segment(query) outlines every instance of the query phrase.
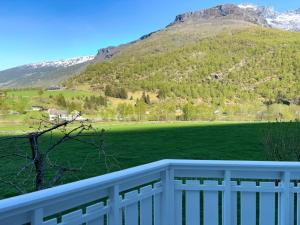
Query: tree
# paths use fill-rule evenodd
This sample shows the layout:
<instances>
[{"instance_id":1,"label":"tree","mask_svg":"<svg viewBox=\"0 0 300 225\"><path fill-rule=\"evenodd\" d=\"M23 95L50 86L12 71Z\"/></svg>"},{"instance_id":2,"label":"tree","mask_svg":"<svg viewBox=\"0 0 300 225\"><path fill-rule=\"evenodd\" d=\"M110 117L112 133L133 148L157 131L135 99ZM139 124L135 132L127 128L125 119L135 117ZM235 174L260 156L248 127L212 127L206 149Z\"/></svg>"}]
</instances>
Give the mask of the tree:
<instances>
[{"instance_id":1,"label":"tree","mask_svg":"<svg viewBox=\"0 0 300 225\"><path fill-rule=\"evenodd\" d=\"M15 107L14 107L16 111L22 114L25 114L26 112L25 108L26 110L26 102L21 100L22 101L18 101L15 103Z\"/></svg>"},{"instance_id":2,"label":"tree","mask_svg":"<svg viewBox=\"0 0 300 225\"><path fill-rule=\"evenodd\" d=\"M125 88L120 88L118 91L116 98L117 97L123 99L127 99L128 97L128 96L127 92Z\"/></svg>"},{"instance_id":3,"label":"tree","mask_svg":"<svg viewBox=\"0 0 300 225\"><path fill-rule=\"evenodd\" d=\"M160 90L159 88L158 97L158 98L163 99L165 99L167 97L167 93L166 89L162 88Z\"/></svg>"},{"instance_id":4,"label":"tree","mask_svg":"<svg viewBox=\"0 0 300 225\"><path fill-rule=\"evenodd\" d=\"M105 95L110 97L114 97L115 95L111 86L109 85L108 84L105 88Z\"/></svg>"},{"instance_id":5,"label":"tree","mask_svg":"<svg viewBox=\"0 0 300 225\"><path fill-rule=\"evenodd\" d=\"M145 104L150 105L151 104L150 97L148 94L147 96L145 92L143 92L141 99L143 100Z\"/></svg>"},{"instance_id":6,"label":"tree","mask_svg":"<svg viewBox=\"0 0 300 225\"><path fill-rule=\"evenodd\" d=\"M197 112L196 107L191 104L192 103L188 103L186 104L185 104L183 108L183 112L184 120L195 120L197 117Z\"/></svg>"},{"instance_id":7,"label":"tree","mask_svg":"<svg viewBox=\"0 0 300 225\"><path fill-rule=\"evenodd\" d=\"M85 165L88 159L88 153L85 158L82 158L82 165L79 167L73 167L66 162L60 164L51 158L51 154L61 150L60 146L67 142L79 142L89 147L93 150L98 151L98 155L102 157L108 171L112 166L116 165L116 159L111 155L107 154L103 147L103 138L104 130L99 131L86 121L76 124L76 117L71 121L67 121L55 124L42 119L40 121L39 126L36 130L25 135L0 139L2 146L0 149L0 160L9 159L13 163L18 164L20 160L24 160L24 163L16 175L17 178L20 174L29 174L29 183L32 175L31 171L33 171L35 190L40 190L57 185L67 173L75 173L80 172ZM11 179L6 179L0 178L0 182L10 185L19 191L24 193L24 182L21 182L21 186L17 181L13 182L12 176ZM14 150L7 151L7 149L12 143L16 144L16 149ZM51 138L47 145L43 144L44 137L47 136ZM29 146L30 152L27 150ZM55 171L52 173L48 172L50 171Z\"/></svg>"},{"instance_id":8,"label":"tree","mask_svg":"<svg viewBox=\"0 0 300 225\"><path fill-rule=\"evenodd\" d=\"M146 106L143 100L139 99L136 102L135 106L135 110L137 117L139 121L143 120L146 110Z\"/></svg>"},{"instance_id":9,"label":"tree","mask_svg":"<svg viewBox=\"0 0 300 225\"><path fill-rule=\"evenodd\" d=\"M109 85L107 85L105 89L105 95L111 97L123 99L127 99L128 97L127 90L124 88L120 88L116 89Z\"/></svg>"},{"instance_id":10,"label":"tree","mask_svg":"<svg viewBox=\"0 0 300 225\"><path fill-rule=\"evenodd\" d=\"M41 96L44 94L44 91L41 89L38 90L38 95Z\"/></svg>"},{"instance_id":11,"label":"tree","mask_svg":"<svg viewBox=\"0 0 300 225\"><path fill-rule=\"evenodd\" d=\"M67 107L67 103L64 96L61 94L59 94L56 98L56 102L58 106L65 108Z\"/></svg>"},{"instance_id":12,"label":"tree","mask_svg":"<svg viewBox=\"0 0 300 225\"><path fill-rule=\"evenodd\" d=\"M133 114L134 110L133 111L133 106L130 104L125 103L122 103L118 104L117 108L117 112L118 114L122 120L126 120L130 118Z\"/></svg>"}]
</instances>

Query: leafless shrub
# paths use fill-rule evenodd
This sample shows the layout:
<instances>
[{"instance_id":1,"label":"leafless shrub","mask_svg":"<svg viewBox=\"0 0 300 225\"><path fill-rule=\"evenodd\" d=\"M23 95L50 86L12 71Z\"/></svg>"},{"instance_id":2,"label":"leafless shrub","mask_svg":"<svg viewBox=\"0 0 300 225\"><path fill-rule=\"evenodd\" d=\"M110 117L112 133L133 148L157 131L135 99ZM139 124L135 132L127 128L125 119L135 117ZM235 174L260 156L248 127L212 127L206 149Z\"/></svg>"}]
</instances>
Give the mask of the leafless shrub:
<instances>
[{"instance_id":1,"label":"leafless shrub","mask_svg":"<svg viewBox=\"0 0 300 225\"><path fill-rule=\"evenodd\" d=\"M113 168L118 167L118 163L113 154L109 154L104 150L103 140L104 130L99 130L93 127L89 121L84 121L78 122L75 117L72 121L59 121L51 122L43 118L35 121L36 127L33 132L17 136L0 138L0 160L2 167L9 169L16 167L20 168L12 175L10 170L8 174L11 177L0 175L0 183L10 186L20 193L25 193L29 182L33 185L35 190L40 190L60 184L63 177L67 174L75 175L81 172L88 162L89 158L89 151L81 160L81 165L76 167L72 166L68 159L72 155L64 155L65 158L59 162L52 159L51 154L62 150L62 145L67 142L80 143L90 151L97 151L100 158L108 171ZM68 154L73 154L75 150L73 152Z\"/></svg>"}]
</instances>

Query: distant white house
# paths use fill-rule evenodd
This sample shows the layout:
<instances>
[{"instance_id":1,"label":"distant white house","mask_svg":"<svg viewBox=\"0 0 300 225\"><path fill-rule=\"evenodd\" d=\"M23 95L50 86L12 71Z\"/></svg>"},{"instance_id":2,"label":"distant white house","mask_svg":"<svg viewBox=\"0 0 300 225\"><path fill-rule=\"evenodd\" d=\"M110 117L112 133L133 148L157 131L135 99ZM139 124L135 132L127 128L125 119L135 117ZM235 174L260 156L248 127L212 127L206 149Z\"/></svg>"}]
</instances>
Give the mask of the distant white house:
<instances>
[{"instance_id":1,"label":"distant white house","mask_svg":"<svg viewBox=\"0 0 300 225\"><path fill-rule=\"evenodd\" d=\"M61 110L53 109L53 108L48 110L49 120L50 121L61 120L66 121L70 121L74 120L79 121L85 121L86 119L79 114L81 113L77 111L73 111L70 115L66 110Z\"/></svg>"},{"instance_id":2,"label":"distant white house","mask_svg":"<svg viewBox=\"0 0 300 225\"><path fill-rule=\"evenodd\" d=\"M43 111L44 109L44 107L42 106L32 106L32 111Z\"/></svg>"},{"instance_id":3,"label":"distant white house","mask_svg":"<svg viewBox=\"0 0 300 225\"><path fill-rule=\"evenodd\" d=\"M80 112L76 110L75 110L73 111L72 111L70 116L72 117L72 121L74 119L77 121L86 121L87 119L83 117L82 117Z\"/></svg>"},{"instance_id":4,"label":"distant white house","mask_svg":"<svg viewBox=\"0 0 300 225\"><path fill-rule=\"evenodd\" d=\"M53 108L49 108L51 109L48 109L49 121L62 120L66 120L66 119L68 115L67 111L63 110L58 110Z\"/></svg>"}]
</instances>

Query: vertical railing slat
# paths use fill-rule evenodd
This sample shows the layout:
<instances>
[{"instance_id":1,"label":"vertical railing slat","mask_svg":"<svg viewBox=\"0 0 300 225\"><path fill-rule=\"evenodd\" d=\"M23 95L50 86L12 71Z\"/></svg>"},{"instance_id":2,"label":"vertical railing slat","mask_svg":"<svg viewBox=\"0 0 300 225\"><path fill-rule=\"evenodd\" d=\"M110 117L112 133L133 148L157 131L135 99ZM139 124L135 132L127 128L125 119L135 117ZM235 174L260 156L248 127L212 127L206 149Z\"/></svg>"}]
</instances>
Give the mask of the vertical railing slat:
<instances>
[{"instance_id":1,"label":"vertical railing slat","mask_svg":"<svg viewBox=\"0 0 300 225\"><path fill-rule=\"evenodd\" d=\"M62 216L62 224L75 225L82 225L83 223L83 217L82 210L79 210L72 212L68 214Z\"/></svg>"},{"instance_id":2,"label":"vertical railing slat","mask_svg":"<svg viewBox=\"0 0 300 225\"><path fill-rule=\"evenodd\" d=\"M138 225L139 223L138 205L138 203L137 201L131 204L126 206L125 209L125 225ZM135 190L135 191L130 192L125 194L125 200L136 199L137 199L138 195L138 191Z\"/></svg>"},{"instance_id":3,"label":"vertical railing slat","mask_svg":"<svg viewBox=\"0 0 300 225\"><path fill-rule=\"evenodd\" d=\"M204 210L203 208L204 214L204 225L218 225L219 221L219 211L218 196L218 192L216 191L204 191L203 198L204 198L203 203L204 201ZM204 180L204 185L214 187L218 186L218 181L210 180L206 180L205 182Z\"/></svg>"},{"instance_id":4,"label":"vertical railing slat","mask_svg":"<svg viewBox=\"0 0 300 225\"><path fill-rule=\"evenodd\" d=\"M256 223L256 193L254 192L241 191L241 225L255 225ZM244 181L246 182L241 182L241 187L243 187L247 188L247 187L251 188L256 187L256 182L252 182Z\"/></svg>"},{"instance_id":5,"label":"vertical railing slat","mask_svg":"<svg viewBox=\"0 0 300 225\"><path fill-rule=\"evenodd\" d=\"M290 191L289 193L290 185L290 173L286 171L287 172L283 172L281 182L280 184L283 190L280 195L280 204L279 217L280 221L279 225L292 225L293 223L290 218Z\"/></svg>"},{"instance_id":6,"label":"vertical railing slat","mask_svg":"<svg viewBox=\"0 0 300 225\"><path fill-rule=\"evenodd\" d=\"M102 203L98 203L94 205L87 207L87 210L86 211L87 215L91 216L96 214L97 215L97 212L104 208L104 204L101 202ZM92 220L87 221L86 225L104 225L104 216L100 216L96 216L96 218Z\"/></svg>"},{"instance_id":7,"label":"vertical railing slat","mask_svg":"<svg viewBox=\"0 0 300 225\"><path fill-rule=\"evenodd\" d=\"M175 190L175 207L176 205L175 210L175 225L182 225L182 217L183 211L182 207L183 195L182 190ZM183 183L182 182L181 180L176 180L175 182L174 180L174 185L179 184L179 185Z\"/></svg>"},{"instance_id":8,"label":"vertical railing slat","mask_svg":"<svg viewBox=\"0 0 300 225\"><path fill-rule=\"evenodd\" d=\"M162 173L161 178L162 186L163 190L162 197L162 210L163 210L161 214L162 218L162 225L174 225L174 219L175 215L174 214L175 210L174 201L174 182L173 184L174 178L174 171L172 168L168 168Z\"/></svg>"},{"instance_id":9,"label":"vertical railing slat","mask_svg":"<svg viewBox=\"0 0 300 225\"><path fill-rule=\"evenodd\" d=\"M114 186L110 188L109 199L109 204L111 209L109 215L108 213L108 217L109 225L120 225L122 224L121 220L122 220L121 216L120 203L120 196L119 185L114 185Z\"/></svg>"},{"instance_id":10,"label":"vertical railing slat","mask_svg":"<svg viewBox=\"0 0 300 225\"><path fill-rule=\"evenodd\" d=\"M41 225L43 222L43 209L39 208L41 209L37 209L33 211L31 223L33 225Z\"/></svg>"},{"instance_id":11,"label":"vertical railing slat","mask_svg":"<svg viewBox=\"0 0 300 225\"><path fill-rule=\"evenodd\" d=\"M57 225L57 219L55 218L44 222L43 225Z\"/></svg>"},{"instance_id":12,"label":"vertical railing slat","mask_svg":"<svg viewBox=\"0 0 300 225\"><path fill-rule=\"evenodd\" d=\"M297 209L296 212L297 216L296 214L297 220L297 225L300 225L300 194L298 191L296 195L297 197L297 207L296 205ZM298 182L297 187L298 188L300 188L300 184Z\"/></svg>"},{"instance_id":13,"label":"vertical railing slat","mask_svg":"<svg viewBox=\"0 0 300 225\"><path fill-rule=\"evenodd\" d=\"M271 225L275 224L275 192L261 192L260 195L260 212L259 220L260 220L259 224L262 225ZM261 188L267 188L274 189L275 187L275 183L273 182L261 182L260 185Z\"/></svg>"},{"instance_id":14,"label":"vertical railing slat","mask_svg":"<svg viewBox=\"0 0 300 225\"><path fill-rule=\"evenodd\" d=\"M161 222L162 217L161 214L162 196L162 193L158 193L154 195L154 225L159 225L163 224ZM154 189L162 188L161 187L161 183L159 182L160 183L155 183L154 185Z\"/></svg>"},{"instance_id":15,"label":"vertical railing slat","mask_svg":"<svg viewBox=\"0 0 300 225\"><path fill-rule=\"evenodd\" d=\"M237 225L238 218L237 213L237 193L236 191L231 193L231 225ZM232 187L235 186L237 186L237 182L236 181L232 181L231 183Z\"/></svg>"},{"instance_id":16,"label":"vertical railing slat","mask_svg":"<svg viewBox=\"0 0 300 225\"><path fill-rule=\"evenodd\" d=\"M294 208L295 210L295 201L294 196L295 198L295 193L294 193L290 191L289 192L289 194L290 198L289 196L290 213L289 215L290 225L294 225L294 221L295 222L294 220L295 214ZM295 184L291 183L290 182L290 187L291 187ZM288 189L290 190L292 189Z\"/></svg>"},{"instance_id":17,"label":"vertical railing slat","mask_svg":"<svg viewBox=\"0 0 300 225\"><path fill-rule=\"evenodd\" d=\"M223 201L223 217L222 217L224 225L232 225L231 219L232 220L231 215L232 217L231 211L232 207L231 200L231 172L227 170L226 169L224 176L224 180L223 185L224 183Z\"/></svg>"},{"instance_id":18,"label":"vertical railing slat","mask_svg":"<svg viewBox=\"0 0 300 225\"><path fill-rule=\"evenodd\" d=\"M186 224L191 225L199 225L200 223L200 191L186 191ZM191 185L192 186L200 186L200 182L197 180L189 180L185 182L187 186Z\"/></svg>"},{"instance_id":19,"label":"vertical railing slat","mask_svg":"<svg viewBox=\"0 0 300 225\"><path fill-rule=\"evenodd\" d=\"M152 212L152 197L149 197L149 198L141 200L140 205L140 218L141 220L140 224L147 225L152 225L152 217L153 219ZM141 196L148 193L152 191L152 187L150 184L149 186L143 187L140 192Z\"/></svg>"}]
</instances>

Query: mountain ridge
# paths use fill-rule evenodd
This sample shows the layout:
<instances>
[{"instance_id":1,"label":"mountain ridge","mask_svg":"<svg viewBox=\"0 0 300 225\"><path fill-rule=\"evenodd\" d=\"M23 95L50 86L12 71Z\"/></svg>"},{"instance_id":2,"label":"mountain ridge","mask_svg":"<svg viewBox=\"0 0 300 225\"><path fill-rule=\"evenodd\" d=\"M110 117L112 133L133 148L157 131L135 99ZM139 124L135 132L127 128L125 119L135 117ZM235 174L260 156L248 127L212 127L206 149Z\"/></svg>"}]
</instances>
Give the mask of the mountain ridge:
<instances>
[{"instance_id":1,"label":"mountain ridge","mask_svg":"<svg viewBox=\"0 0 300 225\"><path fill-rule=\"evenodd\" d=\"M45 86L51 83L56 84L83 71L87 65L94 64L105 61L109 61L118 55L121 55L130 50L134 50L134 46L138 46L140 42L150 42L160 37L178 39L176 42L170 41L174 47L179 46L186 42L199 40L202 36L209 37L223 31L223 29L232 29L229 27L246 27L251 26L251 24L264 27L281 29L291 31L300 31L300 9L283 13L276 12L271 7L263 7L250 4L242 4L238 5L230 4L225 4L206 9L180 14L176 16L174 21L165 27L157 31L152 32L141 37L139 39L126 44L99 49L95 56L81 57L75 57L71 63L69 60L64 60L36 63L21 66L10 69L4 71L0 71L0 87L5 88L31 86ZM153 54L147 50L147 46L139 52L146 54ZM173 47L171 46L164 46L163 48L155 50L159 52ZM187 33L193 33L193 40L188 36L183 37ZM216 26L217 31L207 28L209 26ZM30 82L24 82L26 77L31 77ZM42 68L48 71L38 71ZM14 76L17 70L18 74ZM24 71L22 75L22 68Z\"/></svg>"},{"instance_id":2,"label":"mountain ridge","mask_svg":"<svg viewBox=\"0 0 300 225\"><path fill-rule=\"evenodd\" d=\"M85 66L94 60L94 56L86 56L82 57L76 57L64 60L48 61L37 63L28 64L24 65L1 71L0 72L0 88L12 88L35 87L43 87L52 86L57 84L61 81L69 77L77 74L85 68Z\"/></svg>"},{"instance_id":3,"label":"mountain ridge","mask_svg":"<svg viewBox=\"0 0 300 225\"><path fill-rule=\"evenodd\" d=\"M259 6L250 3L248 4L241 4L237 5L233 4L227 4L219 5L206 9L183 13L176 16L173 22L172 22L165 27L166 28L189 21L192 17L200 19L208 19L211 17L218 18L223 18L233 13L237 13L238 18L231 18L234 19L242 19L243 16L245 16L245 12L250 15L243 19L244 21L270 28L276 28L291 31L300 32L300 9L293 10L281 13L277 12L271 7ZM99 49L98 53L95 58L98 59L94 62L111 59L114 55L118 54L122 49L128 45L144 39L148 38L154 34L163 30L165 28L158 30L142 36L138 40L125 44L118 46L113 46L105 48ZM290 26L276 22L280 17L285 16L288 14L297 14L297 20L296 25Z\"/></svg>"}]
</instances>

